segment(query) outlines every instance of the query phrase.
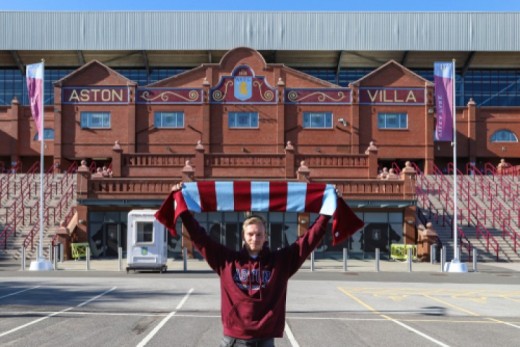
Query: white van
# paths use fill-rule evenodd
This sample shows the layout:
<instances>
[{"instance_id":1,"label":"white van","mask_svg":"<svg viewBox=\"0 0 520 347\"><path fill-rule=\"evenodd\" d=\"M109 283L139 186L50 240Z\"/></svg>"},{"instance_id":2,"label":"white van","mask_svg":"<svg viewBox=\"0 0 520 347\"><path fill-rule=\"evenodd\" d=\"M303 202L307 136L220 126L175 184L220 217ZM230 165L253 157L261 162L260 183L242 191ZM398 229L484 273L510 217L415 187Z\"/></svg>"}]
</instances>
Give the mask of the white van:
<instances>
[{"instance_id":1,"label":"white van","mask_svg":"<svg viewBox=\"0 0 520 347\"><path fill-rule=\"evenodd\" d=\"M127 242L127 273L131 270L156 270L162 272L167 271L167 231L165 227L154 218L156 210L131 210L128 215Z\"/></svg>"}]
</instances>

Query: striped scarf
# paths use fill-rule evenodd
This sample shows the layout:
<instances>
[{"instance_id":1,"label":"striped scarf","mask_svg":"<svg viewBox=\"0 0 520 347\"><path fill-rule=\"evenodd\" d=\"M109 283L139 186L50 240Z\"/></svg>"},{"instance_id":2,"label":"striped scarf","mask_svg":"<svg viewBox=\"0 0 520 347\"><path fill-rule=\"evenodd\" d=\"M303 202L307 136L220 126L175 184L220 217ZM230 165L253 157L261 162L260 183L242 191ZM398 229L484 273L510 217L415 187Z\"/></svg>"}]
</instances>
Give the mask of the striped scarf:
<instances>
[{"instance_id":1,"label":"striped scarf","mask_svg":"<svg viewBox=\"0 0 520 347\"><path fill-rule=\"evenodd\" d=\"M334 186L329 184L293 182L234 181L230 182L202 181L198 182L183 183L182 189L169 195L155 215L157 219L169 229L172 235L176 236L175 225L178 217L185 211L200 212L211 212L215 211L226 212L234 211L238 212L243 211L265 212L269 211L284 212L309 212L332 216L332 244L336 245L349 237L364 225L363 223L348 206L343 199L337 196ZM174 210L174 201L177 206Z\"/></svg>"}]
</instances>

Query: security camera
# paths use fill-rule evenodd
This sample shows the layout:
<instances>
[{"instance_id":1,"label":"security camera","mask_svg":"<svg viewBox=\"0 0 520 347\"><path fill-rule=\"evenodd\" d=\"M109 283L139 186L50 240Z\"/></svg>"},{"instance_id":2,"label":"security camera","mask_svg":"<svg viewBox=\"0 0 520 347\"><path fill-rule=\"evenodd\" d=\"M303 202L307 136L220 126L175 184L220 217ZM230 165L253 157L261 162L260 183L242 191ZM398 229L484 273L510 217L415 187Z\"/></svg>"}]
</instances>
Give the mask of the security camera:
<instances>
[{"instance_id":1,"label":"security camera","mask_svg":"<svg viewBox=\"0 0 520 347\"><path fill-rule=\"evenodd\" d=\"M339 118L338 121L339 124L340 122L343 126L347 126L347 123L345 119L343 118Z\"/></svg>"}]
</instances>

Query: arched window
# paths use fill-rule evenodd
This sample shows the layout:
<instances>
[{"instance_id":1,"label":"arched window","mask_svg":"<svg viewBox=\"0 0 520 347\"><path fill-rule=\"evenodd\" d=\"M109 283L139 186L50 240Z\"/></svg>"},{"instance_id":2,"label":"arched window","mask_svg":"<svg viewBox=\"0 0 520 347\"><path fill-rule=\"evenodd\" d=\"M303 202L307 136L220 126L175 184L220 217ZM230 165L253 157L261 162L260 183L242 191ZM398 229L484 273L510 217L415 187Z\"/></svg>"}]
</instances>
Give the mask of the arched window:
<instances>
[{"instance_id":1,"label":"arched window","mask_svg":"<svg viewBox=\"0 0 520 347\"><path fill-rule=\"evenodd\" d=\"M503 129L495 132L491 137L491 142L518 142L518 139L516 135L511 131L509 130Z\"/></svg>"}]
</instances>

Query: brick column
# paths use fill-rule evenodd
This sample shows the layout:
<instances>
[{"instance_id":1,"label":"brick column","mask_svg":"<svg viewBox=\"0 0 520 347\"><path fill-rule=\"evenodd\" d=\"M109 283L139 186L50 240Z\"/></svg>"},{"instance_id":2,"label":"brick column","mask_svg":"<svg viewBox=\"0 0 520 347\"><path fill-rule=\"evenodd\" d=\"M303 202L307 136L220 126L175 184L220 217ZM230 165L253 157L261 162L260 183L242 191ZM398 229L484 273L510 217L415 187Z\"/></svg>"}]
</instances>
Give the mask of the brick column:
<instances>
[{"instance_id":1,"label":"brick column","mask_svg":"<svg viewBox=\"0 0 520 347\"><path fill-rule=\"evenodd\" d=\"M477 156L477 111L476 104L471 97L467 105L468 107L468 124L467 122L468 130L468 136L467 134L468 142L468 153L469 161L476 164Z\"/></svg>"},{"instance_id":2,"label":"brick column","mask_svg":"<svg viewBox=\"0 0 520 347\"><path fill-rule=\"evenodd\" d=\"M310 183L310 169L305 165L305 161L301 161L300 166L297 171L297 177L298 181L300 181Z\"/></svg>"},{"instance_id":3,"label":"brick column","mask_svg":"<svg viewBox=\"0 0 520 347\"><path fill-rule=\"evenodd\" d=\"M295 176L295 157L294 148L291 143L291 141L287 141L287 144L285 148L285 175L286 179L294 178Z\"/></svg>"},{"instance_id":4,"label":"brick column","mask_svg":"<svg viewBox=\"0 0 520 347\"><path fill-rule=\"evenodd\" d=\"M187 248L187 257L191 260L193 257L193 248L194 248L188 233L183 224L182 226L182 248ZM191 165L191 161L187 160L181 172L182 176L182 182L193 182L195 177L195 171Z\"/></svg>"},{"instance_id":5,"label":"brick column","mask_svg":"<svg viewBox=\"0 0 520 347\"><path fill-rule=\"evenodd\" d=\"M123 169L122 168L123 163L122 162L122 157L123 151L119 143L120 142L116 140L114 145L112 148L113 153L112 160L112 173L113 177L121 177Z\"/></svg>"},{"instance_id":6,"label":"brick column","mask_svg":"<svg viewBox=\"0 0 520 347\"><path fill-rule=\"evenodd\" d=\"M368 179L372 178L376 178L378 174L377 169L378 171L378 149L376 145L375 147L374 141L371 141L368 148L367 148L365 152L368 156L368 173L367 177Z\"/></svg>"},{"instance_id":7,"label":"brick column","mask_svg":"<svg viewBox=\"0 0 520 347\"><path fill-rule=\"evenodd\" d=\"M205 176L205 153L204 155L205 150L200 140L199 140L195 148L195 157L193 163L194 168L195 166L195 170L193 174L198 178L204 178Z\"/></svg>"}]
</instances>

